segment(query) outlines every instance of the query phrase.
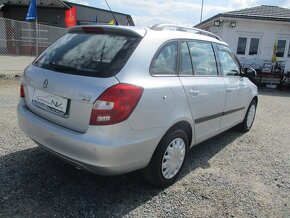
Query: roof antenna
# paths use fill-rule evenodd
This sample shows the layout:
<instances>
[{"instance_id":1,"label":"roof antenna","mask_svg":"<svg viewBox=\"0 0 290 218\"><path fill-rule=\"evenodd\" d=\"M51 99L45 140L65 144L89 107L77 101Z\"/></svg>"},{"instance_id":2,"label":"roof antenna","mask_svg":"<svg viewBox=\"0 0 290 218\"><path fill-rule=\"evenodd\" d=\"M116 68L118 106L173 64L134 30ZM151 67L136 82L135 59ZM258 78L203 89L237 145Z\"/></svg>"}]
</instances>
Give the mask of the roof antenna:
<instances>
[{"instance_id":1,"label":"roof antenna","mask_svg":"<svg viewBox=\"0 0 290 218\"><path fill-rule=\"evenodd\" d=\"M70 9L72 7L69 6L61 0L59 0L64 6Z\"/></svg>"},{"instance_id":2,"label":"roof antenna","mask_svg":"<svg viewBox=\"0 0 290 218\"><path fill-rule=\"evenodd\" d=\"M119 25L119 23L116 18L108 3L107 0L105 0L106 3L110 11L111 12L114 19L116 23L116 25Z\"/></svg>"}]
</instances>

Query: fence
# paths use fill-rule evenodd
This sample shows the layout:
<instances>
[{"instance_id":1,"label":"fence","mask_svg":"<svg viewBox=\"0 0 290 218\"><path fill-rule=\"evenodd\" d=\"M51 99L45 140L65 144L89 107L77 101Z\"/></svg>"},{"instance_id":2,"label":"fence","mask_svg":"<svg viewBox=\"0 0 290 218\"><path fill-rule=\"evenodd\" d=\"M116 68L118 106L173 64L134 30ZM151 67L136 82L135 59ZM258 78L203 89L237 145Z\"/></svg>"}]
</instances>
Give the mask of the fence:
<instances>
[{"instance_id":1,"label":"fence","mask_svg":"<svg viewBox=\"0 0 290 218\"><path fill-rule=\"evenodd\" d=\"M35 23L26 22L13 20L0 17L0 55L21 55L36 56L36 38ZM66 29L64 28L55 27L39 24L38 25L38 53L40 53L56 40L66 33Z\"/></svg>"}]
</instances>

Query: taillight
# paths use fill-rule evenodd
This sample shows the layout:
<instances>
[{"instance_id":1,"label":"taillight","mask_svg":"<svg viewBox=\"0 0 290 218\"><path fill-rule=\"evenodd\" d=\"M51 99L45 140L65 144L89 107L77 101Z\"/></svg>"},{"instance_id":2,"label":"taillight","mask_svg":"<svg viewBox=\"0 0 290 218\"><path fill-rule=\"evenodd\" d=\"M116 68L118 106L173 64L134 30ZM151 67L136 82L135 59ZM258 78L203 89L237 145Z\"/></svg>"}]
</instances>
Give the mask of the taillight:
<instances>
[{"instance_id":1,"label":"taillight","mask_svg":"<svg viewBox=\"0 0 290 218\"><path fill-rule=\"evenodd\" d=\"M25 97L24 89L22 84L21 83L20 90L20 95L21 99L23 97Z\"/></svg>"},{"instance_id":2,"label":"taillight","mask_svg":"<svg viewBox=\"0 0 290 218\"><path fill-rule=\"evenodd\" d=\"M105 30L101 27L82 27L82 30L86 33L97 33L101 34L105 32Z\"/></svg>"},{"instance_id":3,"label":"taillight","mask_svg":"<svg viewBox=\"0 0 290 218\"><path fill-rule=\"evenodd\" d=\"M108 125L118 123L123 121L128 118L135 108L140 99L143 92L143 88L138 86L127 84L118 84L111 87L101 94L94 104L92 109L90 121L90 125Z\"/></svg>"}]
</instances>

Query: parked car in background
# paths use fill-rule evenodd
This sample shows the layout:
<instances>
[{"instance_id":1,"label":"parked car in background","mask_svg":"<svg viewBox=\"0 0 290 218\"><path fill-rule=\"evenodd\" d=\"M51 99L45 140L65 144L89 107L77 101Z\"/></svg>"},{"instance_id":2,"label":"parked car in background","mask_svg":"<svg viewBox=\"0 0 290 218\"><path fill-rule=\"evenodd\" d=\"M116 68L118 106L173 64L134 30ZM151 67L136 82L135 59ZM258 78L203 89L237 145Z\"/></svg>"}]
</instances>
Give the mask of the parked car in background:
<instances>
[{"instance_id":1,"label":"parked car in background","mask_svg":"<svg viewBox=\"0 0 290 218\"><path fill-rule=\"evenodd\" d=\"M66 34L47 49L24 71L21 87L21 97L18 107L18 116L19 126L27 136L50 152L80 168L102 175L115 175L141 169L148 180L154 185L163 187L172 184L180 173L190 148L199 143L235 126L244 132L250 130L254 120L258 101L257 88L246 76L255 74L254 70L248 68L245 73L228 45L211 33L197 29L193 29L170 25L157 25L150 28L105 25L93 26L79 26L70 28Z\"/></svg>"}]
</instances>

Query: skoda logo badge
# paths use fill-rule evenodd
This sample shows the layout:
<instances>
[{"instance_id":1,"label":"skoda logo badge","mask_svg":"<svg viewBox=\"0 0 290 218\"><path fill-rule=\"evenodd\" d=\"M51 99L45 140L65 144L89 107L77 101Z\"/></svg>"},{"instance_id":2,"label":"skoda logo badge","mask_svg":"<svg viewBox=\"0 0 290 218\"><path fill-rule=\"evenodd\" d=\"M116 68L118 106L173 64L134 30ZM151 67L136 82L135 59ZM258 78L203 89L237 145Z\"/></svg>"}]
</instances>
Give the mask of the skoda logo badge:
<instances>
[{"instance_id":1,"label":"skoda logo badge","mask_svg":"<svg viewBox=\"0 0 290 218\"><path fill-rule=\"evenodd\" d=\"M48 84L48 80L46 78L43 82L43 88L47 88Z\"/></svg>"}]
</instances>

